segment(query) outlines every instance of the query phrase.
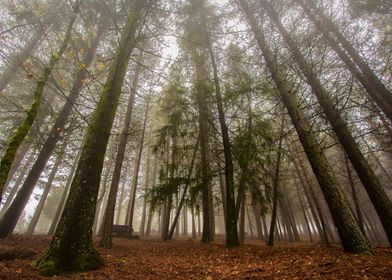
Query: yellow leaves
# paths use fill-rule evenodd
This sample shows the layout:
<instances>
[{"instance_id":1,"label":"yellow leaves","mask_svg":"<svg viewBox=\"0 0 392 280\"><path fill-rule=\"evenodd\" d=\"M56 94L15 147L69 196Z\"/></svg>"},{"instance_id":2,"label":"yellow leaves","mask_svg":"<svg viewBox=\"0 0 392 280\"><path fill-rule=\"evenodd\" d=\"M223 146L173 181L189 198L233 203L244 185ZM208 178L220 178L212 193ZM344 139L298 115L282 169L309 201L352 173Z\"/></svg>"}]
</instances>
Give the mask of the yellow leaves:
<instances>
[{"instance_id":1,"label":"yellow leaves","mask_svg":"<svg viewBox=\"0 0 392 280\"><path fill-rule=\"evenodd\" d=\"M106 67L106 66L103 62L99 62L97 66L99 71L103 71Z\"/></svg>"},{"instance_id":2,"label":"yellow leaves","mask_svg":"<svg viewBox=\"0 0 392 280\"><path fill-rule=\"evenodd\" d=\"M84 63L80 63L79 65L79 69L83 70L86 69L86 65Z\"/></svg>"},{"instance_id":3,"label":"yellow leaves","mask_svg":"<svg viewBox=\"0 0 392 280\"><path fill-rule=\"evenodd\" d=\"M53 53L52 57L57 60L59 59L59 55L56 51L56 53Z\"/></svg>"}]
</instances>

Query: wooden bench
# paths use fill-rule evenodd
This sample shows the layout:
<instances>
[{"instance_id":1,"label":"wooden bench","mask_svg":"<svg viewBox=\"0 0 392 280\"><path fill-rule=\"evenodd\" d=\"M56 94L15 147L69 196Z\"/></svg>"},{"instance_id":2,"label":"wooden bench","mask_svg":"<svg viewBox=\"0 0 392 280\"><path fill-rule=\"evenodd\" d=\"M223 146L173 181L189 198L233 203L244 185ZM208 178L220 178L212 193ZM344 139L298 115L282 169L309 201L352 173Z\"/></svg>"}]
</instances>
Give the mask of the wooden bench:
<instances>
[{"instance_id":1,"label":"wooden bench","mask_svg":"<svg viewBox=\"0 0 392 280\"><path fill-rule=\"evenodd\" d=\"M112 233L114 237L120 237L132 239L137 239L140 237L137 235L133 235L133 229L126 225L113 225Z\"/></svg>"}]
</instances>

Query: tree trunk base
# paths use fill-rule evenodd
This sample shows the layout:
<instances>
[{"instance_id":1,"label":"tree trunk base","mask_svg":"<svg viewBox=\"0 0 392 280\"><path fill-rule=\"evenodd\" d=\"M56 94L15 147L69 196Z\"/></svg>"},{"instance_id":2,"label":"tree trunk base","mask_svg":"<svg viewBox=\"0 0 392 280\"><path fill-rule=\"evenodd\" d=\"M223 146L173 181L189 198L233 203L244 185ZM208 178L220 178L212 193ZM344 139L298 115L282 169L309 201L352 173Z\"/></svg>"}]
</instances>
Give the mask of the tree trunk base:
<instances>
[{"instance_id":1,"label":"tree trunk base","mask_svg":"<svg viewBox=\"0 0 392 280\"><path fill-rule=\"evenodd\" d=\"M56 275L87 271L97 269L103 265L103 260L96 249L91 246L87 249L83 249L77 252L74 252L72 257L68 258L66 262L64 260L60 255L59 249L55 248L50 248L34 262L34 266L37 268L39 275L50 277Z\"/></svg>"}]
</instances>

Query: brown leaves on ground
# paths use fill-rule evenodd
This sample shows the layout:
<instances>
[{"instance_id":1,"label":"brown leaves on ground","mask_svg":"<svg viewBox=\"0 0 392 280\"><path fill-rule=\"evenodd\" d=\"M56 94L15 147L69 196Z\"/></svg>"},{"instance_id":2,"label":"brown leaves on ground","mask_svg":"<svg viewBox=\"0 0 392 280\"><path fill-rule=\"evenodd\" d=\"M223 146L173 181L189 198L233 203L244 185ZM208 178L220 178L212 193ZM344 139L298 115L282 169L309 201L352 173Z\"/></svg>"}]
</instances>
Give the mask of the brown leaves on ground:
<instances>
[{"instance_id":1,"label":"brown leaves on ground","mask_svg":"<svg viewBox=\"0 0 392 280\"><path fill-rule=\"evenodd\" d=\"M375 249L376 256L363 256L344 253L340 248L326 248L319 245L294 244L278 245L272 248L258 245L246 245L238 248L230 249L225 248L223 244L202 244L197 241L188 240L163 242L156 240L129 240L120 238L114 240L114 245L112 249L98 249L105 260L105 265L99 270L65 276L57 276L56 279L202 279L215 279L392 279L392 248ZM0 241L0 279L47 279L39 276L30 263L48 246L50 238L40 236L30 237L15 236Z\"/></svg>"}]
</instances>

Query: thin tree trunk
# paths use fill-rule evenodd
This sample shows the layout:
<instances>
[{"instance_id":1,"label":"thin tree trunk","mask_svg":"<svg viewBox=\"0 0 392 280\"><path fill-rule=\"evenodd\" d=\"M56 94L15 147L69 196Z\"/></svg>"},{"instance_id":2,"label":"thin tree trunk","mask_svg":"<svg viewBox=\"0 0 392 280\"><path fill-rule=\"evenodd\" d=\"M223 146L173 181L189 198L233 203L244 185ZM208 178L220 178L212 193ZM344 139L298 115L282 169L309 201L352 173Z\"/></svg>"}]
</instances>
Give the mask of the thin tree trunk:
<instances>
[{"instance_id":1,"label":"thin tree trunk","mask_svg":"<svg viewBox=\"0 0 392 280\"><path fill-rule=\"evenodd\" d=\"M192 221L192 239L196 239L196 226L195 217L194 208L192 205L191 209Z\"/></svg>"},{"instance_id":2,"label":"thin tree trunk","mask_svg":"<svg viewBox=\"0 0 392 280\"><path fill-rule=\"evenodd\" d=\"M139 235L140 237L144 237L145 233L146 215L147 207L147 196L146 198L148 187L149 189L150 181L150 174L151 156L152 158L151 149L151 145L150 141L151 137L151 133L148 134L150 134L148 138L149 138L148 144L147 157L146 167L145 176L144 188L143 193L144 191L143 200L143 204L142 213L139 230Z\"/></svg>"},{"instance_id":3,"label":"thin tree trunk","mask_svg":"<svg viewBox=\"0 0 392 280\"><path fill-rule=\"evenodd\" d=\"M224 204L225 210L225 219L226 241L226 246L231 247L239 246L236 217L234 210L235 208L233 174L233 167L231 147L228 130L225 118L222 99L219 79L217 67L211 41L210 36L206 28L205 31L207 42L208 51L210 56L213 72L216 102L218 110L219 121L222 134L223 150L225 161L225 200Z\"/></svg>"},{"instance_id":4,"label":"thin tree trunk","mask_svg":"<svg viewBox=\"0 0 392 280\"><path fill-rule=\"evenodd\" d=\"M5 212L6 211L13 200L16 194L19 189L19 187L22 183L24 179L27 172L28 172L29 168L33 162L36 153L32 152L31 153L26 161L23 166L18 175L18 177L16 181L3 206L3 207L0 212L0 219L2 218Z\"/></svg>"},{"instance_id":5,"label":"thin tree trunk","mask_svg":"<svg viewBox=\"0 0 392 280\"><path fill-rule=\"evenodd\" d=\"M253 230L252 223L249 210L247 205L246 207L245 205L246 209L246 212L248 223L250 234L253 239L254 236Z\"/></svg>"},{"instance_id":6,"label":"thin tree trunk","mask_svg":"<svg viewBox=\"0 0 392 280\"><path fill-rule=\"evenodd\" d=\"M55 214L47 234L51 236L53 235L57 227L60 218L63 211L66 200L68 196L69 190L74 176L76 171L78 161L79 161L81 155L82 149L79 149L79 150L72 164L72 167L70 172L60 200Z\"/></svg>"},{"instance_id":7,"label":"thin tree trunk","mask_svg":"<svg viewBox=\"0 0 392 280\"><path fill-rule=\"evenodd\" d=\"M27 112L26 117L20 126L15 131L9 139L3 155L0 161L0 196L3 192L3 189L7 180L11 167L16 155L17 151L31 128L39 111L42 99L43 92L47 81L55 65L60 59L68 46L70 39L73 26L79 11L79 2L75 6L65 34L65 36L60 47L57 52L53 53L47 66L43 70L37 82L35 91L34 92L34 98L30 108ZM11 234L23 209L20 211L12 211L12 215L6 213L0 223L0 237L4 237ZM1 202L1 196L0 197L0 204Z\"/></svg>"},{"instance_id":8,"label":"thin tree trunk","mask_svg":"<svg viewBox=\"0 0 392 280\"><path fill-rule=\"evenodd\" d=\"M149 208L149 212L147 222L145 234L146 237L150 236L151 228L152 221L154 213L154 211L150 206Z\"/></svg>"},{"instance_id":9,"label":"thin tree trunk","mask_svg":"<svg viewBox=\"0 0 392 280\"><path fill-rule=\"evenodd\" d=\"M311 243L313 243L312 233L311 230L309 220L306 213L302 197L300 192L300 188L299 187L295 181L295 177L294 179L294 184L296 188L298 197L299 199L300 205L304 218L306 227L308 232L309 238Z\"/></svg>"},{"instance_id":10,"label":"thin tree trunk","mask_svg":"<svg viewBox=\"0 0 392 280\"><path fill-rule=\"evenodd\" d=\"M88 74L84 66L83 69L79 69L76 74L76 78L73 86L67 98L67 100L57 118L49 134L49 135L41 149L35 162L23 184L14 201L9 207L10 211L4 215L8 215L0 220L0 224L7 224L7 227L1 226L5 235L10 234L13 230L30 196L56 145L62 134L74 104L83 86L85 77ZM97 36L93 39L91 46L83 60L83 64L87 66L90 65L96 52L100 40L103 32L98 32Z\"/></svg>"},{"instance_id":11,"label":"thin tree trunk","mask_svg":"<svg viewBox=\"0 0 392 280\"><path fill-rule=\"evenodd\" d=\"M179 217L181 213L182 208L185 201L185 198L188 191L189 184L188 181L185 185L179 204L169 232L168 237L169 241L172 238L174 230L178 222ZM200 137L198 136L196 143L193 150L191 161L188 171L187 176L187 180L190 180L194 167L197 152L199 144Z\"/></svg>"},{"instance_id":12,"label":"thin tree trunk","mask_svg":"<svg viewBox=\"0 0 392 280\"><path fill-rule=\"evenodd\" d=\"M264 234L262 229L261 218L261 214L260 203L257 201L252 196L252 206L255 218L257 233L258 239L263 240L264 240Z\"/></svg>"},{"instance_id":13,"label":"thin tree trunk","mask_svg":"<svg viewBox=\"0 0 392 280\"><path fill-rule=\"evenodd\" d=\"M362 72L362 83L366 84L365 89L370 89L373 91L367 93L373 92L371 96L384 112L388 118L392 121L392 94L375 74L372 70L347 39L340 31L336 24L331 19L326 16L322 10L317 7L313 0L308 0L304 2L300 0L298 2L302 6L309 17L317 25L318 25L325 36L331 32L337 40L337 43L330 42L335 45L334 50L339 54L337 50L337 46L341 46L353 60L356 65ZM321 19L320 21L316 20L310 9L313 9ZM349 69L351 68L343 57L341 56L341 58Z\"/></svg>"},{"instance_id":14,"label":"thin tree trunk","mask_svg":"<svg viewBox=\"0 0 392 280\"><path fill-rule=\"evenodd\" d=\"M105 205L104 202L105 195L108 188L107 186L110 174L112 170L113 165L113 161L110 161L105 171L98 195L97 200L95 211L93 227L93 235L97 235L102 236L102 227L98 226L100 225L100 217L102 206L103 205ZM113 158L113 156L112 156L108 158Z\"/></svg>"},{"instance_id":15,"label":"thin tree trunk","mask_svg":"<svg viewBox=\"0 0 392 280\"><path fill-rule=\"evenodd\" d=\"M125 190L126 185L127 181L124 177L123 180L123 181L121 186L119 202L118 203L118 210L116 214L115 224L118 225L120 224L120 219L122 212L122 205L124 200ZM126 173L128 172L123 172Z\"/></svg>"},{"instance_id":16,"label":"thin tree trunk","mask_svg":"<svg viewBox=\"0 0 392 280\"><path fill-rule=\"evenodd\" d=\"M346 153L344 159L345 159L345 163L348 179L351 189L352 196L355 208L355 210L358 222L361 229L364 234L365 234L364 224L363 221L363 217L360 209L358 197L356 188L355 187L354 181L350 166L348 160Z\"/></svg>"},{"instance_id":17,"label":"thin tree trunk","mask_svg":"<svg viewBox=\"0 0 392 280\"><path fill-rule=\"evenodd\" d=\"M317 142L316 136L311 127L303 112L300 108L297 96L292 92L292 88L285 79L282 71L276 61L274 55L267 44L263 33L256 21L245 0L239 0L240 5L246 16L256 39L258 45L261 51L278 89L283 102L287 109L303 146L317 178L322 189L341 239L343 247L346 251L356 253L371 254L372 252L369 242L360 230L353 216L347 200L342 192L332 169Z\"/></svg>"},{"instance_id":18,"label":"thin tree trunk","mask_svg":"<svg viewBox=\"0 0 392 280\"><path fill-rule=\"evenodd\" d=\"M134 0L133 6L130 10L126 24L121 33L121 38L104 87L102 95L87 129L80 160L71 187L65 208L56 231L48 249L35 263L40 274L50 276L67 271L84 271L99 268L102 264L102 259L93 245L92 238L92 229L96 204L104 158L120 95L131 53L136 42L136 32L140 27L140 19L145 16L149 9L144 9L149 3L139 0Z\"/></svg>"},{"instance_id":19,"label":"thin tree trunk","mask_svg":"<svg viewBox=\"0 0 392 280\"><path fill-rule=\"evenodd\" d=\"M46 30L45 26L36 31L35 33L26 44L23 49L16 56L12 61L12 62L5 70L0 76L0 92L2 92L14 77L19 67L23 67L23 63L27 60L32 53L36 46L43 36Z\"/></svg>"},{"instance_id":20,"label":"thin tree trunk","mask_svg":"<svg viewBox=\"0 0 392 280\"><path fill-rule=\"evenodd\" d=\"M134 104L135 97L142 68L141 69L142 55L140 54L137 62L133 79L131 87L131 92L128 99L127 110L125 116L123 127L120 138L115 161L115 165L111 182L107 205L106 206L103 217L102 232L102 236L100 242L100 246L107 248L112 248L112 236L114 215L116 202L119 183L121 176L121 172L123 164L125 152L128 140L130 126ZM140 161L136 164L140 165ZM137 171L139 170L137 167Z\"/></svg>"},{"instance_id":21,"label":"thin tree trunk","mask_svg":"<svg viewBox=\"0 0 392 280\"><path fill-rule=\"evenodd\" d=\"M137 163L136 163L134 175L132 185L132 196L130 200L130 208L128 214L127 212L128 218L128 226L129 224L131 231L133 227L133 220L135 204L137 189L138 181L138 177L140 166L143 149L146 127L148 119L150 97L148 97L145 112L143 126L140 142L139 147L137 158Z\"/></svg>"},{"instance_id":22,"label":"thin tree trunk","mask_svg":"<svg viewBox=\"0 0 392 280\"><path fill-rule=\"evenodd\" d=\"M278 144L277 156L275 166L275 170L273 180L273 201L272 212L270 228L269 232L269 236L267 244L269 246L273 246L274 242L274 238L276 219L277 215L278 199L279 192L278 191L279 183L280 169L281 155L282 151L282 147L284 128L284 117L282 117L280 131L280 136Z\"/></svg>"},{"instance_id":23,"label":"thin tree trunk","mask_svg":"<svg viewBox=\"0 0 392 280\"><path fill-rule=\"evenodd\" d=\"M25 232L26 235L32 235L34 232L36 226L40 217L45 204L46 200L51 188L59 167L63 159L63 155L68 143L68 141L67 136L64 140L60 151L56 159L54 164L44 188L43 192L41 196L38 204L36 208L33 216Z\"/></svg>"},{"instance_id":24,"label":"thin tree trunk","mask_svg":"<svg viewBox=\"0 0 392 280\"><path fill-rule=\"evenodd\" d=\"M333 104L331 99L315 74L310 64L308 63L296 44L281 22L278 15L271 4L267 1L263 1L265 9L277 27L280 33L286 42L293 56L311 88L318 100L320 105L325 113L327 118L351 162L368 194L379 216L391 244L392 244L392 202L388 197L381 185L379 181L360 150L346 123L342 118L338 109ZM392 95L387 92L386 94Z\"/></svg>"},{"instance_id":25,"label":"thin tree trunk","mask_svg":"<svg viewBox=\"0 0 392 280\"><path fill-rule=\"evenodd\" d=\"M239 238L240 244L244 244L245 236L245 213L246 195L241 202L240 210L239 225Z\"/></svg>"},{"instance_id":26,"label":"thin tree trunk","mask_svg":"<svg viewBox=\"0 0 392 280\"><path fill-rule=\"evenodd\" d=\"M321 242L325 244L329 245L329 242L328 237L325 230L321 225L325 222L321 222L322 218L320 217L316 211L315 207L308 190L312 186L305 185L309 182L305 182L304 178L299 169L297 162L290 150L290 158L292 163L293 163L295 170L307 200L314 220L315 225L317 229ZM305 170L302 171L306 172Z\"/></svg>"}]
</instances>

